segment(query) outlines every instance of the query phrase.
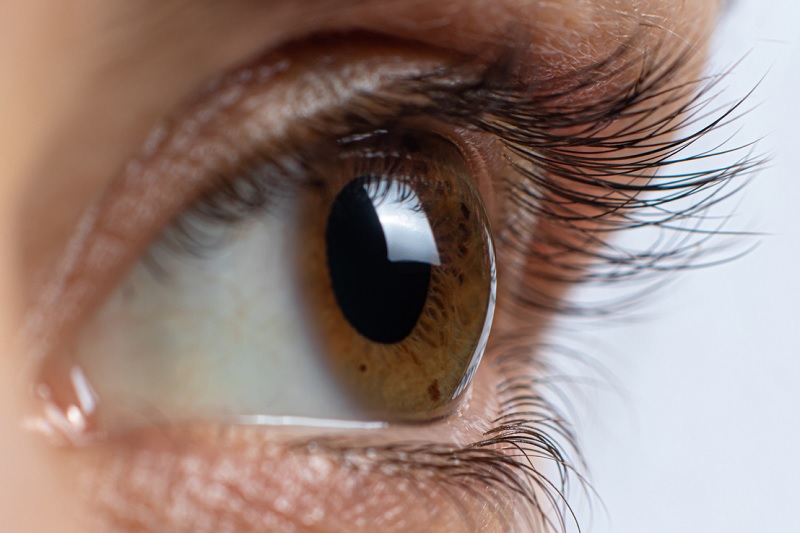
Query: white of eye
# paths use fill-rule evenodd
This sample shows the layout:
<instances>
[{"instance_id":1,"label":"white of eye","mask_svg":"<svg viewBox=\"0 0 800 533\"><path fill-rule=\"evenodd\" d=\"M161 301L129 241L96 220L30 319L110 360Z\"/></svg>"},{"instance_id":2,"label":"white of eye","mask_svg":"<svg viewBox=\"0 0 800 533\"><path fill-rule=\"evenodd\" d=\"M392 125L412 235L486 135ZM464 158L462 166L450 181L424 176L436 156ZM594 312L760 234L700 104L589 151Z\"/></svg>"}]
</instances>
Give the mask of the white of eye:
<instances>
[{"instance_id":1,"label":"white of eye","mask_svg":"<svg viewBox=\"0 0 800 533\"><path fill-rule=\"evenodd\" d=\"M95 317L84 327L77 346L77 358L99 398L101 424L114 427L153 422L153 418L171 420L233 416L252 422L297 424L307 417L314 426L322 419L359 421L364 416L333 379L304 316L293 270L294 250L292 225L297 221L286 208L274 211L238 226L220 247L205 251L201 257L171 253L155 254L163 277L145 263L139 263Z\"/></svg>"}]
</instances>

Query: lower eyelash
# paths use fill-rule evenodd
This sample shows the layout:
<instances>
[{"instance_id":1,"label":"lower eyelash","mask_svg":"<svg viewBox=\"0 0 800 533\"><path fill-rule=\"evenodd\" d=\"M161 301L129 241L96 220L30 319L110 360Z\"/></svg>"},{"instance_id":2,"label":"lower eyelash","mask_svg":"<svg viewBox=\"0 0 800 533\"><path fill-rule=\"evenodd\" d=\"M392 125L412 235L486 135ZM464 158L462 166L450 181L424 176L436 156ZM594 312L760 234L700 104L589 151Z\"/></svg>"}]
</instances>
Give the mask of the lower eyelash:
<instances>
[{"instance_id":1,"label":"lower eyelash","mask_svg":"<svg viewBox=\"0 0 800 533\"><path fill-rule=\"evenodd\" d=\"M387 478L417 483L420 491L444 488L452 505L463 505L465 510L464 497L485 501L485 508L493 510L493 518L507 531L560 531L566 531L570 523L578 525L567 500L567 494L574 479L587 493L591 490L581 472L585 467L576 446L576 438L564 416L542 396L534 392L548 382L542 363L524 345L516 349L509 349L493 362L504 377L497 389L501 404L492 428L484 434L483 439L461 447L427 443L407 443L365 447L339 444L333 439L313 441L313 448L338 458L347 467L355 468L364 467ZM479 530L481 525L470 523L471 517L464 512L466 530ZM555 466L557 481L542 467ZM309 443L301 443L297 449L307 448ZM572 456L578 457L577 465L570 460ZM512 507L517 513L508 513Z\"/></svg>"}]
</instances>

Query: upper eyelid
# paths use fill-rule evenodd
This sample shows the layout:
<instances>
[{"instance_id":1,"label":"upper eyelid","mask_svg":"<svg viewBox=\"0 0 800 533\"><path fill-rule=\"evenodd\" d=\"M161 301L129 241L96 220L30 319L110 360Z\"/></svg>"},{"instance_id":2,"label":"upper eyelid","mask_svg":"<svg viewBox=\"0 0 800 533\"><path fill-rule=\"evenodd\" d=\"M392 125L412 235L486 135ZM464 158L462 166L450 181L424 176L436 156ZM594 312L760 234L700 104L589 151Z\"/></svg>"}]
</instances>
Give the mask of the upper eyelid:
<instances>
[{"instance_id":1,"label":"upper eyelid","mask_svg":"<svg viewBox=\"0 0 800 533\"><path fill-rule=\"evenodd\" d=\"M420 4L420 10L405 10L406 1L392 2L362 2L357 10L339 9L318 12L288 1L287 20L300 21L305 29L293 34L292 25L276 24L271 10L247 2L246 9L236 9L237 4L202 3L191 8L191 24L185 24L183 8L163 10L140 26L146 33L115 31L109 46L95 47L94 63L100 66L82 96L68 115L76 118L58 123L61 140L38 156L37 177L28 183L26 217L39 217L45 222L30 228L30 241L51 243L52 254L39 254L37 250L21 250L26 275L23 284L29 314L38 314L40 295L53 289L41 282L59 275L62 250L76 241L71 236L82 214L91 209L92 198L102 191L146 134L156 117L162 117L206 78L262 49L320 32L365 31L407 39L419 46L465 53L492 53L497 45L528 59L522 63L538 65L543 75L573 71L576 64L593 63L592 58L603 55L641 21L621 11L608 10L605 2L579 10L568 11L569 4L549 3L508 2L508 9L495 10L491 18L480 17L483 2L468 0L454 13L450 2ZM446 27L432 31L425 27L425 15L437 22L446 21ZM147 48L135 48L132 43L117 38L136 35ZM597 33L597 17L611 24L612 31ZM566 33L562 24L551 24L566 17L576 22ZM127 12L117 22L121 28L137 17ZM49 216L56 196L63 201L55 217ZM113 72L113 85L107 86L98 76ZM585 47L578 58L574 57L576 36ZM48 198L35 192L43 187L56 192ZM98 35L109 31L98 27Z\"/></svg>"},{"instance_id":2,"label":"upper eyelid","mask_svg":"<svg viewBox=\"0 0 800 533\"><path fill-rule=\"evenodd\" d=\"M238 69L223 77L202 93L197 103L189 105L183 116L157 128L146 143L141 155L128 164L121 177L112 183L104 203L88 217L83 226L92 238L80 233L71 247L73 261L64 262L46 292L45 302L59 301L59 308L70 310L67 315L55 309L34 308L28 329L28 337L40 339L38 352L48 352L48 339L77 319L74 309L86 309L104 286L101 282L107 274L109 264L129 262L143 251L161 227L207 185L208 167L218 173L234 170L237 162L229 157L237 150L226 150L224 144L242 140L230 138L235 134L247 136L253 131L230 129L223 133L229 137L216 145L213 138L204 137L204 130L217 121L225 122L225 113L232 110L242 113L254 112L239 104L247 103L248 85L256 93L271 94L270 82L281 77L289 59L279 53L271 57L271 62L256 61L257 68ZM526 82L509 85L507 80L519 67L521 59L513 49L500 50L492 56L464 57L443 59L440 55L421 53L418 46L413 48L419 59L418 63L400 61L392 54L388 65L380 63L380 48L372 47L360 80L351 69L342 88L349 87L351 101L360 101L363 120L372 114L372 120L403 112L403 87L409 90L409 98L423 96L422 106L418 101L405 108L419 114L426 112L446 120L477 123L482 109L447 109L437 111L436 104L447 100L447 93L455 95L471 90L480 92L490 107L513 105L533 88L546 89L552 85ZM273 113L283 113L282 120L272 115L270 127L262 129L262 143L291 139L273 128L280 124L308 125L310 121L297 120L297 109L275 109L266 98L263 103ZM313 107L318 112L341 109L341 104L349 99L342 94L317 93ZM544 91L544 102L558 101L559 92ZM134 235L130 229L149 226L150 235ZM363 54L363 47L358 47L360 35L349 45ZM582 87L590 82L577 77L573 86ZM360 115L350 113L346 127L354 127L353 120ZM605 59L585 72L596 72L609 58ZM326 125L342 124L328 116ZM290 83L281 89L287 96L292 88ZM110 224L109 232L93 231ZM614 83L614 76L606 76L606 83ZM381 94L381 84L391 91ZM321 105L327 95L329 106ZM303 144L289 148L302 150ZM337 49L348 44L337 42ZM150 185L159 182L157 190ZM106 279L107 286L114 279Z\"/></svg>"},{"instance_id":3,"label":"upper eyelid","mask_svg":"<svg viewBox=\"0 0 800 533\"><path fill-rule=\"evenodd\" d=\"M241 146L281 146L288 152L297 151L299 157L315 143L285 144L299 136L298 128L309 136L338 134L309 130L310 117L328 113L327 122L332 126L330 112L339 109L346 100L377 90L381 83L440 66L443 61L436 55L418 55L419 61L400 63L394 50L388 55L394 60L381 65L379 52L374 46L360 72L339 73L338 91L319 88L319 74L306 69L306 78L280 82L291 59L280 53L225 75L186 106L176 117L157 126L146 141L139 155L129 162L120 176L112 181L102 200L84 219L49 285L45 287L39 303L26 317L24 339L32 342L33 357L27 364L34 365L51 351L54 342L62 340L61 335L101 298L103 291L117 280L110 265L128 264L145 250L150 242L167 222L204 190L213 187L214 178L234 170L252 154L240 154ZM296 98L299 84L316 97L306 100L312 103L298 119L298 108L277 106L271 96L278 90L286 98ZM243 125L230 117L234 112L248 117ZM291 136L280 128L294 127ZM261 112L261 119L251 116ZM212 135L219 128L221 136Z\"/></svg>"}]
</instances>

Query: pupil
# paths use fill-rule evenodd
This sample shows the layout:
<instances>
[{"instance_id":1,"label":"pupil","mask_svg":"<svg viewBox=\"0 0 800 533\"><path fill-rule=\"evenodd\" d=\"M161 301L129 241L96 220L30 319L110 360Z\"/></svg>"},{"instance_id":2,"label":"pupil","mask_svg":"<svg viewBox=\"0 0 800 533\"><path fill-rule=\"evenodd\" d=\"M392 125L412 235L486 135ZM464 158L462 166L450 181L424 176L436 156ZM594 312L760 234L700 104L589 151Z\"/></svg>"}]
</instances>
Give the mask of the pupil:
<instances>
[{"instance_id":1,"label":"pupil","mask_svg":"<svg viewBox=\"0 0 800 533\"><path fill-rule=\"evenodd\" d=\"M352 181L336 196L327 223L326 238L328 265L335 297L345 317L360 334L374 342L388 344L400 342L408 336L415 327L427 299L432 265L439 265L439 258L432 229L416 195L408 185L391 181L362 177Z\"/></svg>"}]
</instances>

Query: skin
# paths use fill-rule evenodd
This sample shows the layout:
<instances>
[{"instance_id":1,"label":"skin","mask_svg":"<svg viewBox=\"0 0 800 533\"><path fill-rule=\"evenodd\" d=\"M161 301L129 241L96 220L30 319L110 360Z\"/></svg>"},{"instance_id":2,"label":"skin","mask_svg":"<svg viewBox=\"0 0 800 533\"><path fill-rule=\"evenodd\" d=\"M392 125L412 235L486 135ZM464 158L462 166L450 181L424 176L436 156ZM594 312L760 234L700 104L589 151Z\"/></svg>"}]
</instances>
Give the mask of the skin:
<instances>
[{"instance_id":1,"label":"skin","mask_svg":"<svg viewBox=\"0 0 800 533\"><path fill-rule=\"evenodd\" d=\"M433 504L414 491L387 485L371 467L357 474L323 454L293 454L282 444L288 435L247 430L235 431L225 445L210 437L213 427L181 429L165 441L187 443L180 453L165 445L164 433L144 432L76 453L54 449L38 436L21 429L21 417L30 410L31 367L18 335L77 230L78 221L99 199L160 118L170 112L216 73L255 54L314 34L357 29L411 41L449 53L475 53L515 21L531 31L517 38L527 40L529 63L556 74L603 58L645 21L664 29L649 35L641 50L656 46L659 35L672 35L669 46L709 33L718 7L715 1L560 0L551 2L529 0L417 2L413 0L352 1L347 0L196 2L181 0L138 2L75 0L58 2L5 0L0 8L0 148L0 436L0 528L4 531L85 531L104 527L84 518L101 514L127 516L136 505L150 507L150 517L163 531L184 530L188 524L154 498L155 491L124 484L135 473L142 476L144 487L158 482L159 464L139 461L143 449L159 452L159 460L178 462L193 454L204 461L195 481L207 484L220 476L220 462L229 457L237 491L253 491L245 510L232 511L206 494L195 494L186 503L196 514L245 530L255 527L244 511L280 528L358 530L353 524L387 525L404 515L409 530L438 530L458 522L459 509L434 499ZM459 425L451 421L436 426L435 433L441 442L468 442L484 428L495 401L489 392L497 378L486 364L476 377L474 399ZM314 503L325 518L310 526L302 521ZM487 527L501 528L487 513L474 508L474 518ZM397 431L364 437L386 442L408 436ZM124 520L115 521L121 530L140 531ZM356 505L369 497L376 503L356 511ZM498 164L488 154L480 163L488 168ZM259 452L247 462L241 459L255 446ZM254 461L264 466L260 473L247 468ZM186 476L172 482L186 486L192 481Z\"/></svg>"}]
</instances>

